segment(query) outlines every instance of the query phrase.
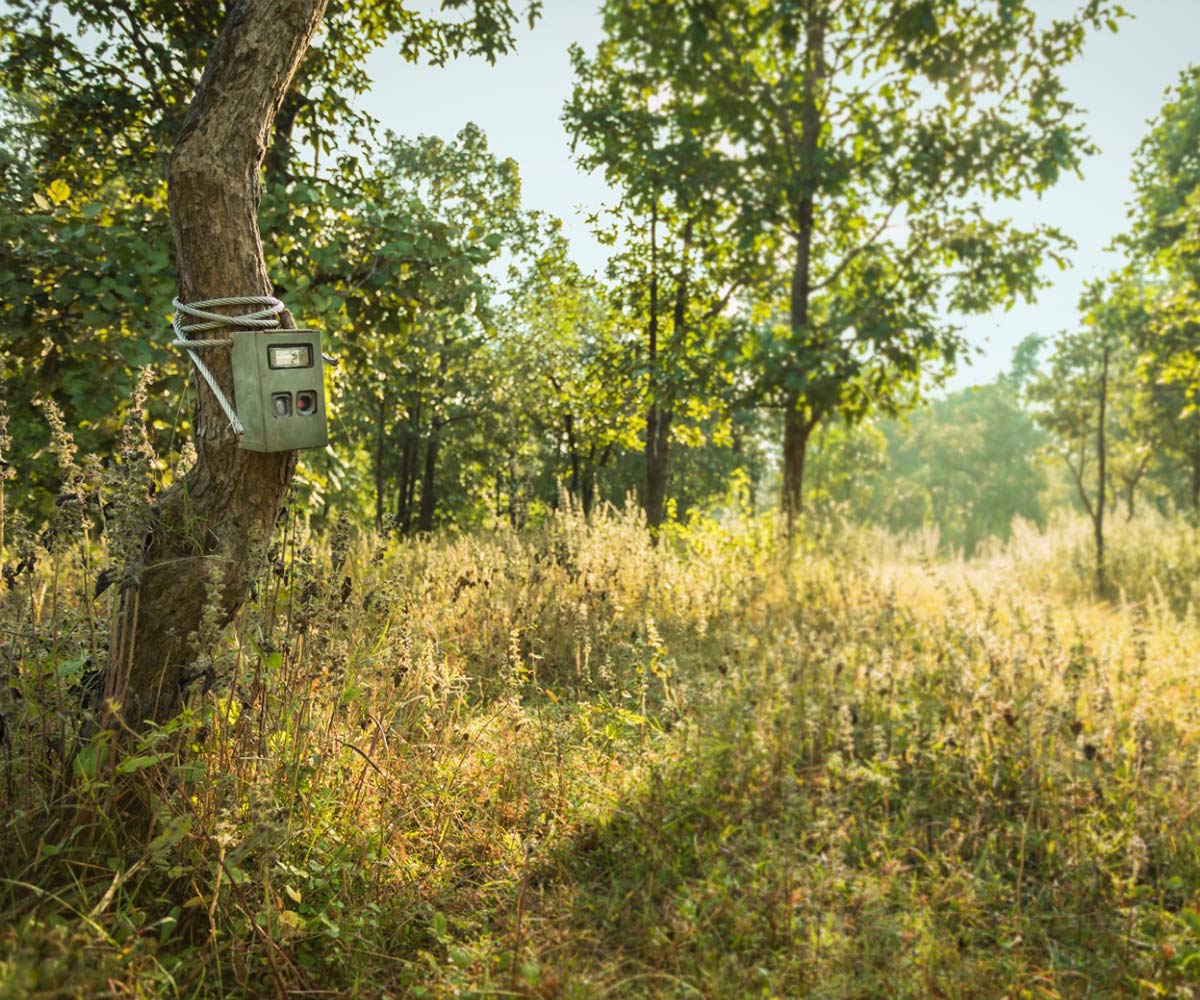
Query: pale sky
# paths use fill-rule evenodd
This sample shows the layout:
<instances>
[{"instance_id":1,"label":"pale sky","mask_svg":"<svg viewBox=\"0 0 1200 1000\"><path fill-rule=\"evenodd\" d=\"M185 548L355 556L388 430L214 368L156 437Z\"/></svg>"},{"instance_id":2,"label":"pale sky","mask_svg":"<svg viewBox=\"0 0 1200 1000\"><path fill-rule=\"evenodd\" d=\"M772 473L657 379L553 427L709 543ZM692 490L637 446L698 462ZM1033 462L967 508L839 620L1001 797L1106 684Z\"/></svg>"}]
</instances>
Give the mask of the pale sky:
<instances>
[{"instance_id":1,"label":"pale sky","mask_svg":"<svg viewBox=\"0 0 1200 1000\"><path fill-rule=\"evenodd\" d=\"M1101 152L1084 163L1084 179L1066 178L1040 200L1032 196L1013 207L1008 216L1020 225L1054 224L1077 242L1071 271L1052 270L1053 286L1044 290L1035 304L964 321L966 336L982 353L952 381L952 389L990 380L1007 367L1012 348L1030 332L1051 335L1074 324L1077 299L1084 284L1113 270L1119 259L1105 249L1125 227L1132 154L1163 102L1164 94L1189 62L1200 61L1200 0L1123 0L1130 15L1117 34L1094 34L1080 59L1062 70L1072 100L1084 110L1087 130ZM407 64L387 48L373 55L368 68L376 84L364 105L389 128L402 135L435 134L450 138L469 120L486 130L493 153L519 162L526 206L553 212L564 220L576 260L586 269L602 272L606 254L590 237L584 216L612 199L602 179L582 173L574 166L559 115L573 85L567 49L575 41L591 52L601 37L598 4L591 0L546 0L544 15L532 31L521 27L517 52L489 65L484 60L461 59L443 68ZM1063 14L1076 6L1069 0L1036 0L1036 7L1048 14Z\"/></svg>"}]
</instances>

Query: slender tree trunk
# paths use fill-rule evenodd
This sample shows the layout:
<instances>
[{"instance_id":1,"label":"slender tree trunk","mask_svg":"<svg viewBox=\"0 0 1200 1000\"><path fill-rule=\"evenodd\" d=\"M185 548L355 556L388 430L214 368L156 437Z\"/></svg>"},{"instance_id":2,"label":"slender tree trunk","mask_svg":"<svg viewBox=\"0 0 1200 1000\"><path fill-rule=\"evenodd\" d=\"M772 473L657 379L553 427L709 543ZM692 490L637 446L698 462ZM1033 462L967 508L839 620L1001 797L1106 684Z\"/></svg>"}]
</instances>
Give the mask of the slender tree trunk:
<instances>
[{"instance_id":1,"label":"slender tree trunk","mask_svg":"<svg viewBox=\"0 0 1200 1000\"><path fill-rule=\"evenodd\" d=\"M568 412L564 417L564 428L567 444L570 467L570 472L568 482L568 493L575 500L580 500L581 482L581 462L578 445L574 432L574 415Z\"/></svg>"},{"instance_id":2,"label":"slender tree trunk","mask_svg":"<svg viewBox=\"0 0 1200 1000\"><path fill-rule=\"evenodd\" d=\"M649 410L646 417L646 521L651 528L659 528L666 517L667 485L671 470L671 424L674 417L674 395L665 385L666 380L657 363L659 355L658 330L658 310L655 306L653 335L651 343L653 356L650 371L652 386ZM691 246L692 222L690 217L684 227L672 321L671 338L673 345L682 344L688 315L688 252Z\"/></svg>"},{"instance_id":3,"label":"slender tree trunk","mask_svg":"<svg viewBox=\"0 0 1200 1000\"><path fill-rule=\"evenodd\" d=\"M1125 519L1127 523L1132 521L1136 514L1136 498L1137 490L1145 475L1150 461L1150 455L1146 454L1132 471L1132 472L1122 477L1125 489L1126 515Z\"/></svg>"},{"instance_id":4,"label":"slender tree trunk","mask_svg":"<svg viewBox=\"0 0 1200 1000\"><path fill-rule=\"evenodd\" d=\"M375 497L375 524L377 530L382 528L385 503L385 485L383 469L385 436L384 430L386 411L386 399L380 398L377 414L376 442L374 467Z\"/></svg>"},{"instance_id":5,"label":"slender tree trunk","mask_svg":"<svg viewBox=\"0 0 1200 1000\"><path fill-rule=\"evenodd\" d=\"M412 530L414 512L416 508L417 494L417 485L419 481L418 468L420 441L415 428L411 434L408 444L408 477L404 499L403 534L410 534Z\"/></svg>"},{"instance_id":6,"label":"slender tree trunk","mask_svg":"<svg viewBox=\"0 0 1200 1000\"><path fill-rule=\"evenodd\" d=\"M653 530L662 523L666 486L666 456L659 453L663 438L660 426L662 419L659 396L660 382L658 369L659 341L658 284L658 257L657 234L659 206L657 196L651 205L650 246L650 286L647 336L648 406L647 411L644 448L646 472L646 485L643 502L648 524Z\"/></svg>"},{"instance_id":7,"label":"slender tree trunk","mask_svg":"<svg viewBox=\"0 0 1200 1000\"><path fill-rule=\"evenodd\" d=\"M153 511L153 522L140 563L130 568L111 647L105 695L132 727L172 717L179 709L186 672L194 656L189 639L198 627L212 591L222 624L231 620L247 597L252 569L251 552L266 545L295 469L296 453L261 454L241 450L213 394L201 383L194 415L197 461L182 483L163 493ZM326 0L240 0L234 3L205 70L168 164L168 198L181 301L188 302L227 296L271 294L273 287L266 269L258 227L259 175L271 128L295 72L324 14ZM233 397L229 352L207 349L204 359L227 396ZM282 326L295 326L289 312L280 316Z\"/></svg>"},{"instance_id":8,"label":"slender tree trunk","mask_svg":"<svg viewBox=\"0 0 1200 1000\"><path fill-rule=\"evenodd\" d=\"M524 500L522 494L521 467L517 453L514 451L510 456L508 467L508 483L509 497L508 512L511 527L515 529L520 527L523 520L522 513L524 506Z\"/></svg>"},{"instance_id":9,"label":"slender tree trunk","mask_svg":"<svg viewBox=\"0 0 1200 1000\"><path fill-rule=\"evenodd\" d=\"M794 337L802 343L809 341L810 300L812 291L811 262L815 223L815 204L814 181L817 169L821 123L818 93L824 74L824 24L821 13L814 4L806 34L806 62L803 103L800 115L800 151L801 193L796 206L796 252L790 290L790 322ZM784 464L781 503L789 543L794 537L797 518L802 511L804 466L809 438L818 418L805 414L801 394L792 390L785 399L785 437L783 453Z\"/></svg>"},{"instance_id":10,"label":"slender tree trunk","mask_svg":"<svg viewBox=\"0 0 1200 1000\"><path fill-rule=\"evenodd\" d=\"M1191 454L1191 508L1193 517L1200 517L1200 450Z\"/></svg>"},{"instance_id":11,"label":"slender tree trunk","mask_svg":"<svg viewBox=\"0 0 1200 1000\"><path fill-rule=\"evenodd\" d=\"M397 523L402 534L407 535L411 529L412 514L415 492L417 456L419 437L420 397L411 400L407 410L406 424L402 447L400 481L397 500Z\"/></svg>"},{"instance_id":12,"label":"slender tree trunk","mask_svg":"<svg viewBox=\"0 0 1200 1000\"><path fill-rule=\"evenodd\" d=\"M594 504L596 467L595 450L594 443L590 448L581 485L581 504L585 519L590 517Z\"/></svg>"},{"instance_id":13,"label":"slender tree trunk","mask_svg":"<svg viewBox=\"0 0 1200 1000\"><path fill-rule=\"evenodd\" d=\"M427 444L421 490L418 532L429 533L433 531L436 506L435 479L437 456L438 458L440 427L435 423L431 428L430 437Z\"/></svg>"},{"instance_id":14,"label":"slender tree trunk","mask_svg":"<svg viewBox=\"0 0 1200 1000\"><path fill-rule=\"evenodd\" d=\"M398 529L402 535L407 535L411 529L413 495L412 484L415 478L414 474L412 454L413 450L411 437L406 435L402 456L402 469L401 478L397 494L397 512L396 517Z\"/></svg>"},{"instance_id":15,"label":"slender tree trunk","mask_svg":"<svg viewBox=\"0 0 1200 1000\"><path fill-rule=\"evenodd\" d=\"M1106 485L1107 481L1106 426L1110 348L1106 343L1103 351L1101 375L1099 389L1099 411L1097 433L1097 495L1093 521L1096 552L1096 590L1099 597L1105 596L1107 592L1107 585L1105 561L1104 521L1106 501Z\"/></svg>"},{"instance_id":16,"label":"slender tree trunk","mask_svg":"<svg viewBox=\"0 0 1200 1000\"><path fill-rule=\"evenodd\" d=\"M646 497L644 506L648 525L653 529L660 527L665 518L669 470L670 438L673 415L671 407L652 404L647 416L646 447Z\"/></svg>"},{"instance_id":17,"label":"slender tree trunk","mask_svg":"<svg viewBox=\"0 0 1200 1000\"><path fill-rule=\"evenodd\" d=\"M425 465L422 481L421 500L419 514L418 531L427 535L433 531L436 508L435 476L440 444L440 433L447 421L438 415L437 402L445 399L445 388L448 370L450 339L448 334L443 334L440 346L438 377L431 401L430 433L426 448Z\"/></svg>"}]
</instances>

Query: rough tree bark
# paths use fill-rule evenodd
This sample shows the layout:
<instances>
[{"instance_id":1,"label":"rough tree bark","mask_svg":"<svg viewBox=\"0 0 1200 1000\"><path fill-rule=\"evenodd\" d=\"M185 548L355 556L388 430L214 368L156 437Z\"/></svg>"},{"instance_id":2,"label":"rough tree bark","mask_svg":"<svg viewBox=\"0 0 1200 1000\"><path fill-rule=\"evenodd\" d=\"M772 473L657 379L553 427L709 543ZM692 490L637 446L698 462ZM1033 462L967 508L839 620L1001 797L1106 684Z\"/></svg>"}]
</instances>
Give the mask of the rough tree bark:
<instances>
[{"instance_id":1,"label":"rough tree bark","mask_svg":"<svg viewBox=\"0 0 1200 1000\"><path fill-rule=\"evenodd\" d=\"M110 651L106 693L130 727L167 720L178 711L192 651L189 637L198 629L214 580L221 621L228 622L244 602L249 587L253 546L268 539L295 469L296 453L259 454L241 450L213 394L200 386L194 414L197 461L183 481L162 495L156 506L143 557L127 582ZM324 14L327 0L236 0L211 55L168 165L169 205L181 302L221 297L272 294L257 221L262 166L272 126L291 81ZM206 349L204 358L228 397L233 398L229 352ZM280 315L281 326L295 326L290 313Z\"/></svg>"}]
</instances>

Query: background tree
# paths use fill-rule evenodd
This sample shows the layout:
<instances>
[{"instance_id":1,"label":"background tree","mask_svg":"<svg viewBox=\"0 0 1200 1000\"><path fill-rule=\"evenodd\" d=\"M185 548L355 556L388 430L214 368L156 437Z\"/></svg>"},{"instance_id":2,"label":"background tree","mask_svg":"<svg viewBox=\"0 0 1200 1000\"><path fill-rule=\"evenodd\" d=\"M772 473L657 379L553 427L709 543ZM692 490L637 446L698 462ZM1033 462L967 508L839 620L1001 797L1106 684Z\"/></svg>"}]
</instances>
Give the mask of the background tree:
<instances>
[{"instance_id":1,"label":"background tree","mask_svg":"<svg viewBox=\"0 0 1200 1000\"><path fill-rule=\"evenodd\" d=\"M605 38L591 59L577 46L570 51L577 82L563 114L579 164L588 170L600 168L622 199L607 223L606 240L620 245L609 266L622 304L645 333L642 362L645 405L643 506L652 529L664 519L670 469L671 444L679 419L702 408L721 378L720 337L729 330L723 316L734 295L748 287L763 271L761 247L755 240L736 241L733 211L722 193L729 184L719 178L728 168L701 85L691 67L659 58L668 41L662 34L678 27L672 19L659 21L635 4L609 3L603 7Z\"/></svg>"},{"instance_id":2,"label":"background tree","mask_svg":"<svg viewBox=\"0 0 1200 1000\"><path fill-rule=\"evenodd\" d=\"M1016 350L1011 369L992 382L946 395L904 417L889 419L871 417L854 425L835 420L819 429L812 444L810 497L818 511L828 510L901 533L936 527L941 545L971 556L987 538L1008 538L1015 517L1040 525L1045 521L1046 470L1037 456L1048 436L1022 404L1021 391L1036 371L1036 337Z\"/></svg>"},{"instance_id":3,"label":"background tree","mask_svg":"<svg viewBox=\"0 0 1200 1000\"><path fill-rule=\"evenodd\" d=\"M1132 509L1132 498L1148 462L1136 390L1136 366L1129 333L1131 303L1129 286L1107 287L1098 281L1087 288L1080 302L1082 324L1078 331L1061 334L1053 344L1047 369L1029 386L1029 397L1038 407L1037 421L1057 439L1054 448L1069 470L1080 504L1092 523L1095 552L1095 583L1098 596L1108 594L1105 560L1105 519L1115 482L1122 480Z\"/></svg>"},{"instance_id":4,"label":"background tree","mask_svg":"<svg viewBox=\"0 0 1200 1000\"><path fill-rule=\"evenodd\" d=\"M588 277L566 256L566 243L559 237L552 240L515 291L507 319L510 352L521 359L529 381L524 388L524 403L541 429L553 442L553 453L566 459L565 475L556 474L587 515L596 501L598 476L619 448L634 448L642 422L632 406L637 394L632 370L630 337L609 304L604 288L594 279Z\"/></svg>"},{"instance_id":5,"label":"background tree","mask_svg":"<svg viewBox=\"0 0 1200 1000\"><path fill-rule=\"evenodd\" d=\"M1179 498L1196 516L1200 516L1200 227L1200 164L1195 153L1200 146L1200 65L1185 69L1135 156L1133 175L1135 195L1130 214L1132 226L1124 241L1134 271L1145 279L1149 288L1145 316L1137 329L1141 376L1154 411L1158 414L1163 445L1181 467Z\"/></svg>"},{"instance_id":6,"label":"background tree","mask_svg":"<svg viewBox=\"0 0 1200 1000\"><path fill-rule=\"evenodd\" d=\"M963 345L945 310L981 311L1034 293L1042 260L1057 256L1067 240L1047 227L1023 232L987 216L982 201L1045 188L1077 164L1086 146L1056 73L1079 52L1088 28L1106 21L1111 8L1100 0L1083 3L1074 17L1040 26L1030 5L868 0L781 5L611 1L607 23L628 21L654 67L688 67L690 90L703 93L709 132L737 165L736 179L720 194L737 204L743 241L769 235L785 255L787 321L768 325L754 352L761 397L784 410L783 506L789 525L801 506L804 460L810 435L820 422L837 413L848 419L912 402L915 383L951 368Z\"/></svg>"},{"instance_id":7,"label":"background tree","mask_svg":"<svg viewBox=\"0 0 1200 1000\"><path fill-rule=\"evenodd\" d=\"M493 301L499 283L495 264L504 253L519 252L532 223L520 207L520 184L516 164L493 157L481 129L469 124L449 143L433 136L409 140L392 136L376 155L377 164L359 199L351 206L348 230L322 252L329 262L301 281L306 294L323 300L344 351L346 396L342 405L345 433L339 436L339 446L353 449L369 441L376 522L391 511L403 530L432 531L437 507L436 484L449 429L461 429L481 416L487 405L489 370L482 353L486 331L494 324Z\"/></svg>"},{"instance_id":8,"label":"background tree","mask_svg":"<svg viewBox=\"0 0 1200 1000\"><path fill-rule=\"evenodd\" d=\"M1008 538L1014 517L1040 524L1044 519L1040 498L1044 485L1044 473L1035 459L1044 436L1027 413L1023 411L1014 390L998 381L952 394L915 413L909 426L889 425L888 434L891 462L889 474L901 482L918 484L929 505L926 521L937 525L943 542L970 556L986 538ZM905 526L894 521L888 526L898 528Z\"/></svg>"}]
</instances>

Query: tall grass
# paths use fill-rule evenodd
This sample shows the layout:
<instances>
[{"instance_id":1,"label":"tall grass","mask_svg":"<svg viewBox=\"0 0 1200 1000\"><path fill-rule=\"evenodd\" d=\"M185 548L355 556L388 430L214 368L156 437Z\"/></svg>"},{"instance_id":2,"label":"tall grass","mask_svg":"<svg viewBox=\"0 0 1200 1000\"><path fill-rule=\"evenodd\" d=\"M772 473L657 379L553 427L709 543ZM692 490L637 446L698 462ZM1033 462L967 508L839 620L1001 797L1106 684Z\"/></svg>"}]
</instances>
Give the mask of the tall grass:
<instances>
[{"instance_id":1,"label":"tall grass","mask_svg":"<svg viewBox=\"0 0 1200 1000\"><path fill-rule=\"evenodd\" d=\"M567 503L541 528L402 541L340 525L318 538L291 509L262 561L254 597L231 628L208 635L183 715L112 757L86 722L114 587L93 599L97 572L114 565L107 535L96 537L104 506L85 499L51 539L9 530L10 576L0 602L0 826L0 996L727 997L1192 996L1200 970L1200 705L1193 696L1200 626L1176 609L1181 591L1159 582L1163 600L1080 601L1062 538L1018 531L1011 545L969 565L935 560L930 547L813 530L792 554L777 551L769 524L696 518L652 544L636 509L602 510L588 520ZM151 807L152 829L124 826L113 799L133 787ZM1161 572L1129 563L1128 593L1151 594ZM103 498L116 487L85 475L78 493ZM16 552L38 557L17 572Z\"/></svg>"},{"instance_id":2,"label":"tall grass","mask_svg":"<svg viewBox=\"0 0 1200 1000\"><path fill-rule=\"evenodd\" d=\"M1120 601L1149 601L1169 605L1178 615L1193 616L1200 607L1200 526L1181 517L1166 517L1150 509L1131 520L1112 518L1106 527L1106 572ZM1087 600L1093 596L1090 586L1094 578L1095 550L1090 522L1081 516L1060 514L1043 530L1021 520L1014 522L1012 539L1006 544L993 544L984 556L994 562L998 570L1036 579L1039 585L1067 599Z\"/></svg>"},{"instance_id":3,"label":"tall grass","mask_svg":"<svg viewBox=\"0 0 1200 1000\"><path fill-rule=\"evenodd\" d=\"M1043 528L1019 517L1014 520L1008 540L992 539L981 544L973 557L966 559L957 551L946 552L936 527L895 535L876 527L866 527L843 521L821 526L827 534L825 546L867 561L922 565L958 565L979 576L1018 579L1027 590L1068 602L1095 602L1095 544L1091 522L1081 514L1059 511ZM1105 528L1105 560L1112 601L1117 604L1147 602L1166 607L1179 616L1194 618L1200 608L1200 525L1184 517L1166 516L1150 509L1132 519L1110 518Z\"/></svg>"}]
</instances>

